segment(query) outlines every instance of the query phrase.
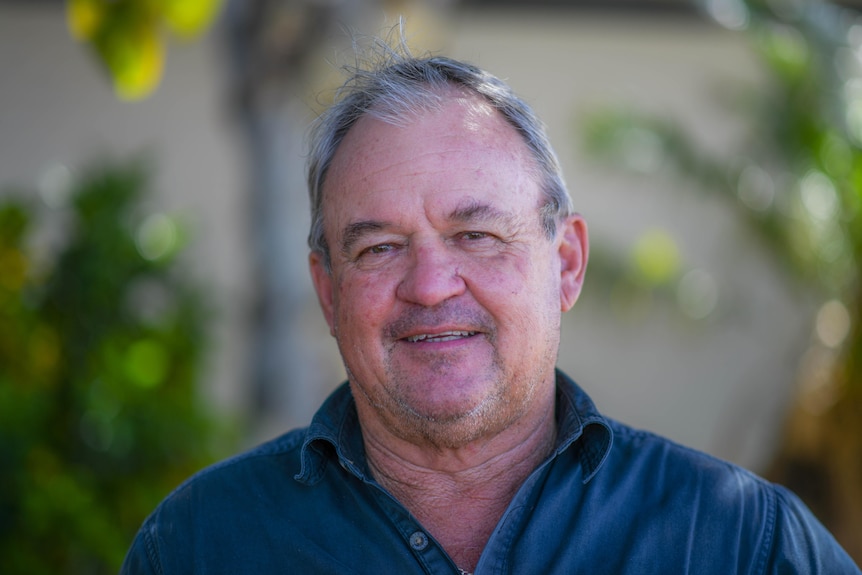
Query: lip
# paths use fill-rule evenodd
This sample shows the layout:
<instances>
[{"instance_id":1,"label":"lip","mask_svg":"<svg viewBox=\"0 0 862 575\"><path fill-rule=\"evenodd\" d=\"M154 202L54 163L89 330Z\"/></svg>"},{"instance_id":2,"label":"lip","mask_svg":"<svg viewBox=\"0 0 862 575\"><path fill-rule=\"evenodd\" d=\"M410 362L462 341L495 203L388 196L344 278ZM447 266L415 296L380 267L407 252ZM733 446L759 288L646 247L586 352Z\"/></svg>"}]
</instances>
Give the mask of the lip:
<instances>
[{"instance_id":1,"label":"lip","mask_svg":"<svg viewBox=\"0 0 862 575\"><path fill-rule=\"evenodd\" d=\"M384 327L383 336L390 342L418 348L425 346L438 348L447 344L455 346L462 345L466 342L477 341L491 337L494 331L494 322L490 315L480 307L457 302L446 302L435 308L427 308L413 307L403 310L400 314ZM447 338L454 333L467 333L468 337Z\"/></svg>"},{"instance_id":2,"label":"lip","mask_svg":"<svg viewBox=\"0 0 862 575\"><path fill-rule=\"evenodd\" d=\"M484 332L473 327L461 326L438 326L434 327L415 327L408 332L400 335L395 339L400 343L404 343L412 345L439 345L449 343L454 343L468 341L484 333Z\"/></svg>"},{"instance_id":3,"label":"lip","mask_svg":"<svg viewBox=\"0 0 862 575\"><path fill-rule=\"evenodd\" d=\"M402 338L409 343L441 343L471 338L479 333L473 330L448 330L446 331L437 331L417 334Z\"/></svg>"}]
</instances>

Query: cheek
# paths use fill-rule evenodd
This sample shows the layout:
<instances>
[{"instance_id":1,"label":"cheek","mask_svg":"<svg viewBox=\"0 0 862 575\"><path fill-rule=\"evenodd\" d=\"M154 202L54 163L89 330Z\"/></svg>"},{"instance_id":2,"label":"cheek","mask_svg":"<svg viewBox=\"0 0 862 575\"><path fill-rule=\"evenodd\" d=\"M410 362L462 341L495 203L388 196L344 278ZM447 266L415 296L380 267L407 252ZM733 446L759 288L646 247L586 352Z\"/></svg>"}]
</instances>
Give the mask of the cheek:
<instances>
[{"instance_id":1,"label":"cheek","mask_svg":"<svg viewBox=\"0 0 862 575\"><path fill-rule=\"evenodd\" d=\"M391 288L384 278L362 274L342 278L337 284L336 297L338 302L336 314L338 322L342 328L349 327L354 330L359 330L376 325L382 321L388 309L387 301L391 301Z\"/></svg>"},{"instance_id":2,"label":"cheek","mask_svg":"<svg viewBox=\"0 0 862 575\"><path fill-rule=\"evenodd\" d=\"M525 304L535 307L542 305L552 291L555 293L554 283L559 281L551 272L548 260L538 253L531 256L493 258L467 268L472 270L469 275L476 289L492 295L488 298L492 301L506 301L508 305L519 307L516 302L524 300Z\"/></svg>"},{"instance_id":3,"label":"cheek","mask_svg":"<svg viewBox=\"0 0 862 575\"><path fill-rule=\"evenodd\" d=\"M554 273L549 260L536 255L532 258L522 258L507 262L498 261L486 266L475 267L469 283L471 291L478 302L496 318L500 346L511 345L529 355L535 346L544 346L547 333L559 330L559 274Z\"/></svg>"}]
</instances>

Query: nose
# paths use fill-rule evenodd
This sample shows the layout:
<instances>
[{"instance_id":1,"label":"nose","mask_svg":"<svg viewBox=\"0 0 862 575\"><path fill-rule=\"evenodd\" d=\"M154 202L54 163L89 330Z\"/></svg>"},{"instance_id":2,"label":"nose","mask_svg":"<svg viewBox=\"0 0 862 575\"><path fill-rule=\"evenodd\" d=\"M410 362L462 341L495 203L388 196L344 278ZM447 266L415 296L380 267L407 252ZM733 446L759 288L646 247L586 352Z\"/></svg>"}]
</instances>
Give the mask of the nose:
<instances>
[{"instance_id":1,"label":"nose","mask_svg":"<svg viewBox=\"0 0 862 575\"><path fill-rule=\"evenodd\" d=\"M452 297L462 294L466 288L466 284L460 275L458 258L444 242L437 242L411 246L409 260L409 265L402 280L399 284L396 293L398 298L407 302L428 307L432 307Z\"/></svg>"}]
</instances>

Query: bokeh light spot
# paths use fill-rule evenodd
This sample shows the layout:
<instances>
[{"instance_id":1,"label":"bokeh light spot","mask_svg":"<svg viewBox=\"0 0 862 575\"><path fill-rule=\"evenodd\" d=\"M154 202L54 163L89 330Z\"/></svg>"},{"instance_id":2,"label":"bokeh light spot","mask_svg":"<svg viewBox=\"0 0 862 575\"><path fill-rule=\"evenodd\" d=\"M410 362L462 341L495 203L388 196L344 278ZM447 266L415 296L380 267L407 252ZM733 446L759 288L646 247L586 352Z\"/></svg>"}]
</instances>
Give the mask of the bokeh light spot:
<instances>
[{"instance_id":1,"label":"bokeh light spot","mask_svg":"<svg viewBox=\"0 0 862 575\"><path fill-rule=\"evenodd\" d=\"M125 370L127 375L135 384L145 388L153 388L162 383L167 371L169 360L168 355L163 345L152 339L143 339L132 344L127 350L125 356Z\"/></svg>"},{"instance_id":2,"label":"bokeh light spot","mask_svg":"<svg viewBox=\"0 0 862 575\"><path fill-rule=\"evenodd\" d=\"M854 139L857 144L862 143L862 80L855 78L844 83L843 87L843 91L845 103L845 121L849 135Z\"/></svg>"},{"instance_id":3,"label":"bokeh light spot","mask_svg":"<svg viewBox=\"0 0 862 575\"><path fill-rule=\"evenodd\" d=\"M815 345L809 348L802 356L799 367L799 384L801 395L800 406L811 414L817 416L822 415L837 401L837 393L833 373L835 358L834 350Z\"/></svg>"},{"instance_id":4,"label":"bokeh light spot","mask_svg":"<svg viewBox=\"0 0 862 575\"><path fill-rule=\"evenodd\" d=\"M683 313L692 319L699 320L708 317L716 308L719 297L719 292L717 284L712 275L704 270L697 269L686 273L680 281L677 290L677 302L680 309Z\"/></svg>"},{"instance_id":5,"label":"bokeh light spot","mask_svg":"<svg viewBox=\"0 0 862 575\"><path fill-rule=\"evenodd\" d=\"M52 164L45 169L41 174L39 178L37 187L41 198L48 207L56 209L63 207L67 204L71 190L72 174L68 167L62 164Z\"/></svg>"},{"instance_id":6,"label":"bokeh light spot","mask_svg":"<svg viewBox=\"0 0 862 575\"><path fill-rule=\"evenodd\" d=\"M800 183L800 191L803 204L806 209L815 219L823 221L832 218L836 213L838 206L838 197L834 186L830 178L821 172L812 169L805 175Z\"/></svg>"},{"instance_id":7,"label":"bokeh light spot","mask_svg":"<svg viewBox=\"0 0 862 575\"><path fill-rule=\"evenodd\" d=\"M707 0L706 5L707 12L721 25L733 30L743 30L747 28L750 20L750 13L748 8L745 3L740 0Z\"/></svg>"},{"instance_id":8,"label":"bokeh light spot","mask_svg":"<svg viewBox=\"0 0 862 575\"><path fill-rule=\"evenodd\" d=\"M805 38L800 31L795 28L788 26L776 26L773 30L773 45L778 56L784 61L790 64L801 65L806 62L809 54L808 46Z\"/></svg>"},{"instance_id":9,"label":"bokeh light spot","mask_svg":"<svg viewBox=\"0 0 862 575\"><path fill-rule=\"evenodd\" d=\"M852 171L853 153L847 142L843 139L833 134L826 138L821 146L820 153L825 170L832 176L842 177L847 175Z\"/></svg>"},{"instance_id":10,"label":"bokeh light spot","mask_svg":"<svg viewBox=\"0 0 862 575\"><path fill-rule=\"evenodd\" d=\"M851 325L851 320L849 312L842 302L838 300L831 300L823 305L817 313L815 328L818 339L826 346L830 348L836 348L840 346L846 338L849 333Z\"/></svg>"},{"instance_id":11,"label":"bokeh light spot","mask_svg":"<svg viewBox=\"0 0 862 575\"><path fill-rule=\"evenodd\" d=\"M632 261L637 279L651 286L656 286L664 284L672 280L678 272L680 257L676 243L672 237L667 231L660 229L655 229L647 232L636 242L632 254Z\"/></svg>"},{"instance_id":12,"label":"bokeh light spot","mask_svg":"<svg viewBox=\"0 0 862 575\"><path fill-rule=\"evenodd\" d=\"M140 255L148 260L154 261L163 258L171 253L177 248L178 240L178 233L177 226L173 220L164 214L159 213L149 216L139 227L136 238L137 246Z\"/></svg>"},{"instance_id":13,"label":"bokeh light spot","mask_svg":"<svg viewBox=\"0 0 862 575\"><path fill-rule=\"evenodd\" d=\"M82 417L79 424L79 431L81 438L87 446L96 451L108 451L112 446L114 437L112 421L110 417L105 417L104 414L94 410L88 410Z\"/></svg>"},{"instance_id":14,"label":"bokeh light spot","mask_svg":"<svg viewBox=\"0 0 862 575\"><path fill-rule=\"evenodd\" d=\"M746 206L753 210L762 212L768 210L772 204L775 194L775 184L770 174L765 170L753 164L745 167L740 174L737 186L737 192L740 199Z\"/></svg>"}]
</instances>

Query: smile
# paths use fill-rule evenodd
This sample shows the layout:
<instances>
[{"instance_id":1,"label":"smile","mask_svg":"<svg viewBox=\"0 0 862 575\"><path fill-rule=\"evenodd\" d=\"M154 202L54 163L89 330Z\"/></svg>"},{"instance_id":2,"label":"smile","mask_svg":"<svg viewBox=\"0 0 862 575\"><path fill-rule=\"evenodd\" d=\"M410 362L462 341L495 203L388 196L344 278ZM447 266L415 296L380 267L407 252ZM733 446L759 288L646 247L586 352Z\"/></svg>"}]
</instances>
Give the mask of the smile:
<instances>
[{"instance_id":1,"label":"smile","mask_svg":"<svg viewBox=\"0 0 862 575\"><path fill-rule=\"evenodd\" d=\"M406 340L411 343L422 342L443 342L470 337L477 333L473 331L448 331L437 334L420 334L407 337Z\"/></svg>"}]
</instances>

